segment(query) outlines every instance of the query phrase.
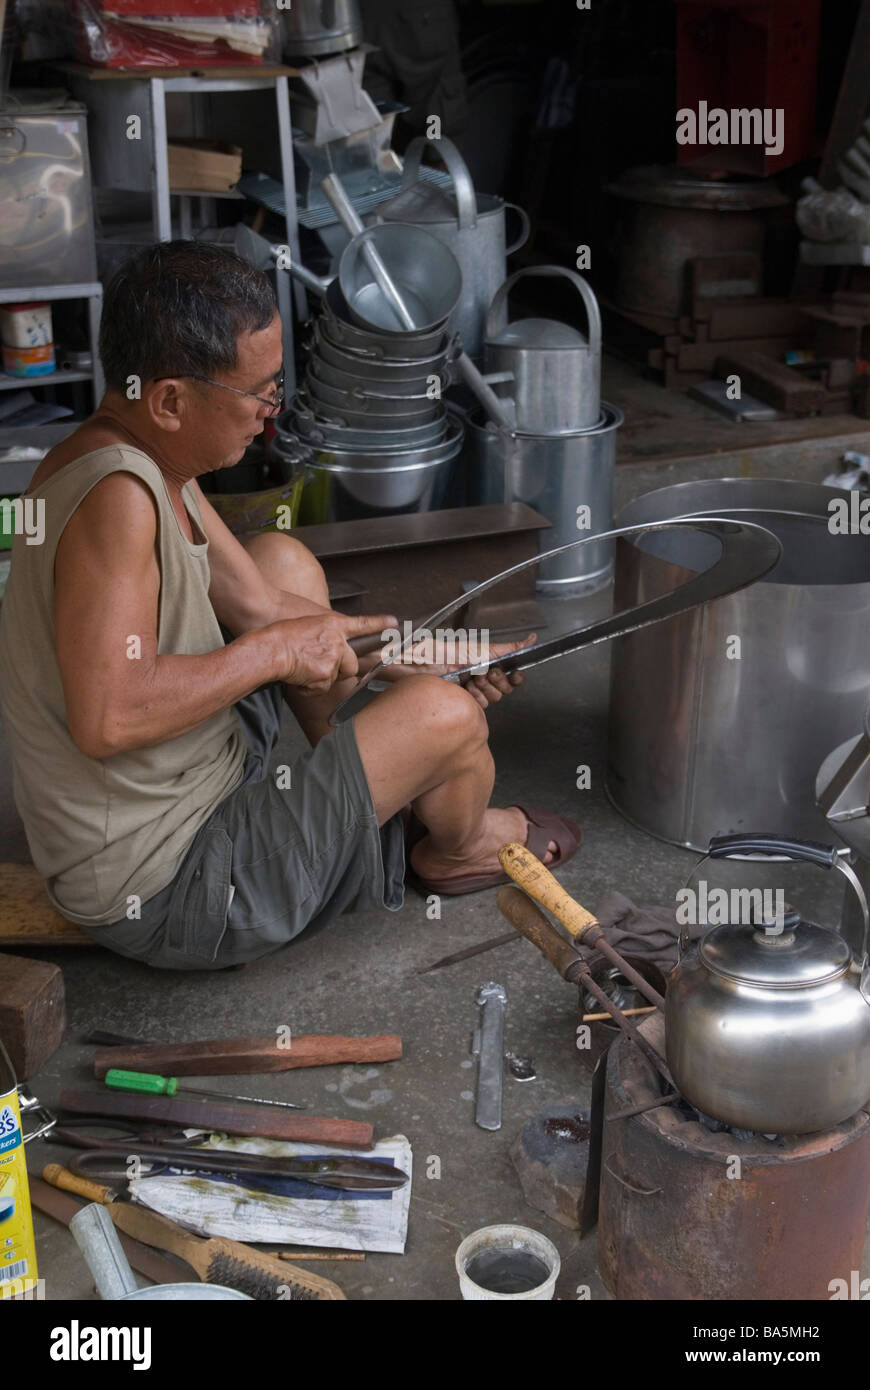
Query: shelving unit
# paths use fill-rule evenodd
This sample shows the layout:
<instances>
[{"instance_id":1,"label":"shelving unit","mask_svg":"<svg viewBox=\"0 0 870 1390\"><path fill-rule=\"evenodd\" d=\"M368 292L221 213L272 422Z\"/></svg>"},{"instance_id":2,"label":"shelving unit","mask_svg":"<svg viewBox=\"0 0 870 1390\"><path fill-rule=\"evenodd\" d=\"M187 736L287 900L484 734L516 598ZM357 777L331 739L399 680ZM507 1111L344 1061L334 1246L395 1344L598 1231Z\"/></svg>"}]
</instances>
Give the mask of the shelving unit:
<instances>
[{"instance_id":1,"label":"shelving unit","mask_svg":"<svg viewBox=\"0 0 870 1390\"><path fill-rule=\"evenodd\" d=\"M288 78L297 70L286 66L238 70L216 69L205 74L167 70L117 71L63 63L65 82L92 114L91 159L95 186L113 189L150 192L155 240L170 240L173 235L172 197L179 193L169 184L167 97L178 93L197 97L273 90L286 214L286 242L297 260L299 255L295 176ZM276 290L283 328L284 361L288 395L295 390L293 339L293 287L288 275L276 274ZM242 196L183 189L180 193L179 234L187 237L193 230L191 200ZM128 139L129 121L138 116L142 138ZM304 312L305 300L300 293L299 306Z\"/></svg>"},{"instance_id":2,"label":"shelving unit","mask_svg":"<svg viewBox=\"0 0 870 1390\"><path fill-rule=\"evenodd\" d=\"M37 390L41 388L90 381L93 385L93 403L96 408L105 390L105 380L99 356L98 342L103 290L98 281L84 284L28 286L0 289L0 304L83 299L87 301L89 347L93 366L90 370L57 370L49 374L19 377L0 372L0 392L15 390ZM67 434L64 420L47 425L17 425L0 423L0 449L16 444L32 444L51 447L57 441L58 429ZM5 475L5 468L0 471L0 495L7 495L13 486ZM20 464L15 469L15 490L20 491ZM53 431L51 439L45 433L49 430ZM76 422L70 422L69 428L74 428ZM35 463L30 469L30 476L35 469Z\"/></svg>"}]
</instances>

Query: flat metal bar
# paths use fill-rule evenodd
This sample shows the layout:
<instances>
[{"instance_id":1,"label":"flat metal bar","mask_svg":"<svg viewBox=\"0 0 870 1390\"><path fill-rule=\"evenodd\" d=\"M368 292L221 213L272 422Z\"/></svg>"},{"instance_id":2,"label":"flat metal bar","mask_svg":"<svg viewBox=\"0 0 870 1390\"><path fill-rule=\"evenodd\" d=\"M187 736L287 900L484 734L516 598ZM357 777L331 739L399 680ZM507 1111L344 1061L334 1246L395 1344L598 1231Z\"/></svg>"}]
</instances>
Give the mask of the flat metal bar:
<instances>
[{"instance_id":1,"label":"flat metal bar","mask_svg":"<svg viewBox=\"0 0 870 1390\"><path fill-rule=\"evenodd\" d=\"M478 988L476 999L483 1009L479 1033L478 1075L475 1120L479 1127L492 1131L500 1129L502 1121L503 1064L504 1044L504 1019L507 996L503 986L490 982Z\"/></svg>"}]
</instances>

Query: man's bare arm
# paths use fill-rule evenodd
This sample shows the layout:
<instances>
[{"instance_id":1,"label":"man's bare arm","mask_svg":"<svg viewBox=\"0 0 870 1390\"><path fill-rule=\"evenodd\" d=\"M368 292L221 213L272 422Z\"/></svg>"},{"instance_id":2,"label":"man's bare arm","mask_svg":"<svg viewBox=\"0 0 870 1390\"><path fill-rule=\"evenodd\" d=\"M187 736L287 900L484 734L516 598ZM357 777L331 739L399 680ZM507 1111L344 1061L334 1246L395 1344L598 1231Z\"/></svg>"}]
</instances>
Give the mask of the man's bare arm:
<instances>
[{"instance_id":1,"label":"man's bare arm","mask_svg":"<svg viewBox=\"0 0 870 1390\"><path fill-rule=\"evenodd\" d=\"M328 690L335 681L357 673L357 662L345 638L383 629L391 618L351 619L328 613L270 624L206 655L157 655L158 602L161 578L155 551L158 517L149 490L131 474L114 473L97 484L70 519L59 544L55 564L55 619L56 645L70 731L79 749L93 759L156 745L183 734L268 681L283 680L313 691Z\"/></svg>"}]
</instances>

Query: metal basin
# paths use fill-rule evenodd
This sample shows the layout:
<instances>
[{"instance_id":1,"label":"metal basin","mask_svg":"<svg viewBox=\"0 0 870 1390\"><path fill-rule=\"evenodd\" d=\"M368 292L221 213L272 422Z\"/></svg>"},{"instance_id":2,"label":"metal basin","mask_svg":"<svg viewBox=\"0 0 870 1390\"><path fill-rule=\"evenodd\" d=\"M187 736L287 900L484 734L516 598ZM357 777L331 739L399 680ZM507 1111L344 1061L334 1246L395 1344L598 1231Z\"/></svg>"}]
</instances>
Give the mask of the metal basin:
<instances>
[{"instance_id":1,"label":"metal basin","mask_svg":"<svg viewBox=\"0 0 870 1390\"><path fill-rule=\"evenodd\" d=\"M428 408L440 406L440 397L432 397L425 391L421 392L389 393L368 388L376 386L374 381L363 387L350 376L333 372L333 377L339 375L344 378L344 384L326 379L317 363L313 361L308 366L306 386L310 395L328 404L374 414L395 416L424 415Z\"/></svg>"},{"instance_id":2,"label":"metal basin","mask_svg":"<svg viewBox=\"0 0 870 1390\"><path fill-rule=\"evenodd\" d=\"M344 350L362 354L369 357L408 361L428 357L447 350L451 337L444 325L429 332L414 333L406 332L384 332L370 326L361 326L352 320L349 307L337 279L331 282L324 297L321 323L330 340Z\"/></svg>"},{"instance_id":3,"label":"metal basin","mask_svg":"<svg viewBox=\"0 0 870 1390\"><path fill-rule=\"evenodd\" d=\"M373 450L365 445L355 445L346 439L332 444L320 443L294 428L289 421L282 427L279 420L279 437L283 456L290 462L307 463L314 453L326 462L333 462L360 468L380 466L385 455L396 461L400 459L407 463L429 463L442 456L445 450L459 449L464 434L461 424L451 418L446 424L441 438L391 453L382 448Z\"/></svg>"},{"instance_id":4,"label":"metal basin","mask_svg":"<svg viewBox=\"0 0 870 1390\"><path fill-rule=\"evenodd\" d=\"M443 418L444 408L440 402L428 402L425 409L398 414L370 409L349 409L343 404L335 404L322 399L318 383L308 381L307 392L313 409L318 417L325 421L359 430L368 430L378 433L389 432L396 428L402 430L422 428ZM344 402L344 393L332 393L339 395Z\"/></svg>"},{"instance_id":5,"label":"metal basin","mask_svg":"<svg viewBox=\"0 0 870 1390\"><path fill-rule=\"evenodd\" d=\"M350 390L348 383L385 394L421 394L428 388L431 377L438 377L445 386L447 379L445 354L406 363L393 364L386 359L371 361L345 353L331 344L322 334L318 333L312 346L310 365L322 381Z\"/></svg>"},{"instance_id":6,"label":"metal basin","mask_svg":"<svg viewBox=\"0 0 870 1390\"><path fill-rule=\"evenodd\" d=\"M308 478L302 500L300 516L302 525L395 514L426 512L444 507L449 494L453 471L462 442L462 428L452 421L447 438L436 448L411 452L400 458L388 460L376 455L325 450L312 451L304 458Z\"/></svg>"},{"instance_id":7,"label":"metal basin","mask_svg":"<svg viewBox=\"0 0 870 1390\"><path fill-rule=\"evenodd\" d=\"M374 429L370 427L358 429L345 427L316 416L304 398L297 397L297 405L291 407L279 421L278 428L282 429L281 421L286 417L285 433L298 433L317 442L325 442L335 447L368 450L378 453L397 452L438 444L447 434L447 415L428 424L413 428Z\"/></svg>"},{"instance_id":8,"label":"metal basin","mask_svg":"<svg viewBox=\"0 0 870 1390\"><path fill-rule=\"evenodd\" d=\"M409 333L386 298L365 258L364 248L368 243L376 248L402 296L415 325L414 331L426 334L444 328L461 295L462 279L458 263L449 248L434 235L413 224L387 223L368 228L353 239L343 251L339 267L340 286L354 322L360 327L395 336L407 337Z\"/></svg>"}]
</instances>

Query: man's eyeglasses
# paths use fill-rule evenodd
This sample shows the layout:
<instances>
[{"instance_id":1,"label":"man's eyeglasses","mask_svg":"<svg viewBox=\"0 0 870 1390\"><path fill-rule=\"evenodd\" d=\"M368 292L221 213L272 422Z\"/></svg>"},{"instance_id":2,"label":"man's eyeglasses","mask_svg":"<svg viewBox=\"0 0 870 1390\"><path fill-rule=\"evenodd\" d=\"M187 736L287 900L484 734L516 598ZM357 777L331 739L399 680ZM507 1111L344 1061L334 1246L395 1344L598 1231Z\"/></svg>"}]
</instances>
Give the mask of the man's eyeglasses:
<instances>
[{"instance_id":1,"label":"man's eyeglasses","mask_svg":"<svg viewBox=\"0 0 870 1390\"><path fill-rule=\"evenodd\" d=\"M199 376L191 376L187 379L194 380L230 391L255 400L268 408L271 414L277 413L285 401L285 371L283 367L276 380L275 395L271 398L260 396L252 392L242 390L221 382Z\"/></svg>"}]
</instances>

